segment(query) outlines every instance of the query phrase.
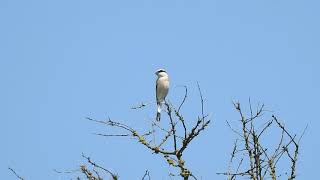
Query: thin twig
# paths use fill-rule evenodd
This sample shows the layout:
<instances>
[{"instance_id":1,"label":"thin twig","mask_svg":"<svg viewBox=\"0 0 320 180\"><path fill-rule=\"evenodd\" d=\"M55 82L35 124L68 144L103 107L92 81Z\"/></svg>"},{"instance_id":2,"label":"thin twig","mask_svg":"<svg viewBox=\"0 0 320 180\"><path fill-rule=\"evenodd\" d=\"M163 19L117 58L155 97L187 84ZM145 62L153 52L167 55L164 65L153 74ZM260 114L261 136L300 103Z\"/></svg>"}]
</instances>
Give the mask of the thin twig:
<instances>
[{"instance_id":1,"label":"thin twig","mask_svg":"<svg viewBox=\"0 0 320 180\"><path fill-rule=\"evenodd\" d=\"M25 179L19 175L18 174L15 170L10 167L8 167L8 168L18 179L23 180Z\"/></svg>"}]
</instances>

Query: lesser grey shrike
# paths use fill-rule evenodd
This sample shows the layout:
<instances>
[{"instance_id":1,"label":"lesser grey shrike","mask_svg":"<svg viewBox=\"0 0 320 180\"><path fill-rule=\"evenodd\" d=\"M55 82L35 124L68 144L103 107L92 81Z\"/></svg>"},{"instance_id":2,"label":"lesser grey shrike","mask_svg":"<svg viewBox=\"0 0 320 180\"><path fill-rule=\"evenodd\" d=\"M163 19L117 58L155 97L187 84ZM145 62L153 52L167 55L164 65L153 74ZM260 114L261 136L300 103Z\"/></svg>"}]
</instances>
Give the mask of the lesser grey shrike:
<instances>
[{"instance_id":1,"label":"lesser grey shrike","mask_svg":"<svg viewBox=\"0 0 320 180\"><path fill-rule=\"evenodd\" d=\"M159 121L160 121L161 105L162 107L163 102L164 102L169 90L169 77L167 73L164 69L158 69L155 73L157 76L158 77L156 81L156 93L157 109L157 113L156 120Z\"/></svg>"}]
</instances>

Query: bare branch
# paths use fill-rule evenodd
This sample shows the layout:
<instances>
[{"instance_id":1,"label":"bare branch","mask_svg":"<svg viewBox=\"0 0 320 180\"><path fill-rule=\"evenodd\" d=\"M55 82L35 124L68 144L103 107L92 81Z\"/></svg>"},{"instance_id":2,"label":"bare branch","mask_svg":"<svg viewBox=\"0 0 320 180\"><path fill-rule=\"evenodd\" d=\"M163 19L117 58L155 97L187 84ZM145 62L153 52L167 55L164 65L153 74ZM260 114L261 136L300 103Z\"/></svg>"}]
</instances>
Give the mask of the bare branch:
<instances>
[{"instance_id":1,"label":"bare branch","mask_svg":"<svg viewBox=\"0 0 320 180\"><path fill-rule=\"evenodd\" d=\"M242 125L242 133L232 128L229 122L227 121L229 128L241 138L240 145L244 147L246 153L238 154L238 152L243 151L243 149L237 150L239 145L235 144L228 167L228 172L222 173L217 173L219 174L228 176L228 180L233 180L239 176L244 176L253 180L262 180L268 178L275 180L282 175L277 175L278 171L276 165L283 156L287 156L290 161L290 171L288 180L293 180L296 176L296 168L297 158L299 151L299 142L305 131L304 130L297 143L295 135L290 134L283 124L273 115L271 120L266 121L261 127L256 128L256 121L262 117L266 111L264 109L264 105L258 105L256 113L254 112L251 104L251 100L249 98L249 119L242 110L239 102L235 102L233 103L240 116L240 121ZM271 130L272 127L281 131L279 142L275 145L275 149L266 148L262 143L263 134ZM232 172L230 164L234 162L235 156L240 156L241 157L235 172ZM249 161L244 164L248 167L240 168L246 170L239 172L240 167L246 159Z\"/></svg>"},{"instance_id":2,"label":"bare branch","mask_svg":"<svg viewBox=\"0 0 320 180\"><path fill-rule=\"evenodd\" d=\"M143 177L142 176L142 180L146 180L144 179L148 177L148 180L151 180L150 174L148 170L147 169Z\"/></svg>"},{"instance_id":3,"label":"bare branch","mask_svg":"<svg viewBox=\"0 0 320 180\"><path fill-rule=\"evenodd\" d=\"M8 167L8 168L18 179L23 180L25 179L19 175L18 174L15 170L10 167Z\"/></svg>"},{"instance_id":4,"label":"bare branch","mask_svg":"<svg viewBox=\"0 0 320 180\"><path fill-rule=\"evenodd\" d=\"M107 169L106 169L92 161L90 157L88 157L83 154L82 153L82 157L86 159L88 163L89 163L96 168L100 169L106 172L111 176L113 180L118 180L118 175L114 173L113 173ZM84 174L85 173L87 176L87 178L89 174L90 176L90 172L84 167L86 166L81 166L81 168ZM99 174L98 176L98 180L100 178ZM92 176L92 173L91 174Z\"/></svg>"},{"instance_id":5,"label":"bare branch","mask_svg":"<svg viewBox=\"0 0 320 180\"><path fill-rule=\"evenodd\" d=\"M188 92L187 86L183 86L185 89L185 94L183 99L180 105L179 106L178 110L176 111L179 112L180 112L181 107L182 107L185 102L187 98Z\"/></svg>"},{"instance_id":6,"label":"bare branch","mask_svg":"<svg viewBox=\"0 0 320 180\"><path fill-rule=\"evenodd\" d=\"M151 103L143 103L142 101L139 105L131 107L131 109L135 109L133 110L137 109L140 109L145 107Z\"/></svg>"},{"instance_id":7,"label":"bare branch","mask_svg":"<svg viewBox=\"0 0 320 180\"><path fill-rule=\"evenodd\" d=\"M185 123L185 118L180 112L182 107L185 103L188 96L188 90L185 85L185 93L182 101L176 110L173 105L168 102L170 101L165 101L165 104L167 112L166 114L169 120L168 122L168 128L164 128L159 125L159 122L152 121L152 130L147 131L147 133L141 134L134 128L127 125L123 123L114 121L109 118L108 120L104 121L99 120L95 120L91 118L87 118L88 120L102 124L125 132L124 133L110 134L95 133L98 135L108 137L132 137L137 140L141 144L149 149L156 154L161 154L169 165L178 168L180 171L180 176L185 180L189 179L190 176L194 179L198 179L186 168L183 158L183 153L185 149L189 146L192 140L200 134L209 124L211 120L207 120L208 116L204 114L204 102L202 93L198 82L197 85L199 91L201 103L201 115L197 118L196 122L189 132L187 127ZM154 127L158 127L161 131L161 135L158 136L157 139L161 139L159 143L156 143L156 136ZM143 103L138 106L133 108L133 110L147 106ZM147 171L142 179L147 177L149 173ZM148 136L152 134L152 138ZM182 126L184 128L178 128ZM183 134L182 136L179 134Z\"/></svg>"}]
</instances>

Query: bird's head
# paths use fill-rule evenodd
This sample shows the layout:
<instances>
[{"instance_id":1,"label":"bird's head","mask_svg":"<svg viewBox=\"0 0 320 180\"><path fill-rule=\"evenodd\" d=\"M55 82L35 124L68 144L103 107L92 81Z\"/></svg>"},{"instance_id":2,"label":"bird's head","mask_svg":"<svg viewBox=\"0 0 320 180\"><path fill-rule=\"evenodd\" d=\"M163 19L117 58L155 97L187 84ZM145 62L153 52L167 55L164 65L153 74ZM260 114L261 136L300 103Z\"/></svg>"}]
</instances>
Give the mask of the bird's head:
<instances>
[{"instance_id":1,"label":"bird's head","mask_svg":"<svg viewBox=\"0 0 320 180\"><path fill-rule=\"evenodd\" d=\"M159 77L161 77L168 76L167 72L163 69L159 69L154 73Z\"/></svg>"}]
</instances>

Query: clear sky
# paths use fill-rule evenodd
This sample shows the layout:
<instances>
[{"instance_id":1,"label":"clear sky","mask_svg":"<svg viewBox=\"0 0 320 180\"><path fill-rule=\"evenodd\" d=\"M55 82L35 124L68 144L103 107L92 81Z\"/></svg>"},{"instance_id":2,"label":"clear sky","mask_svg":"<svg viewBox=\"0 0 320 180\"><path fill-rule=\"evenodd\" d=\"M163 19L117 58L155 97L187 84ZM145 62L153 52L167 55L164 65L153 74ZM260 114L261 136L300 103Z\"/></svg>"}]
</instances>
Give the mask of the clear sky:
<instances>
[{"instance_id":1,"label":"clear sky","mask_svg":"<svg viewBox=\"0 0 320 180\"><path fill-rule=\"evenodd\" d=\"M184 111L190 122L200 112L196 84L199 80L206 102L206 111L211 114L214 122L189 148L186 155L191 171L205 179L225 179L214 174L225 170L235 136L225 124L225 119L237 123L238 117L232 106L232 100L239 100L245 104L250 96L253 103L262 102L283 120L292 133L301 133L305 125L310 124L302 142L298 165L298 179L313 179L319 169L320 133L319 129L320 73L320 23L319 1L277 0L260 1L254 0L237 1L191 0L116 0L84 0L56 1L32 0L27 1L11 0L0 0L0 7L0 123L0 179L16 179L7 169L9 165L27 179L68 179L69 175L56 174L53 169L63 170L74 169L85 161L81 157L82 152L96 160L105 167L118 173L121 179L140 179L145 170L149 169L153 179L168 179L167 175L171 170L161 157L154 155L134 141L124 138L103 138L91 134L97 132L109 132L99 125L85 120L87 116L98 119L110 117L140 127L147 124L153 115L152 106L148 110L134 111L129 108L142 101L154 101L155 70L161 67L167 69L171 78L171 88L168 98L174 101L183 96L183 89L179 85L187 85L190 90L190 98Z\"/></svg>"}]
</instances>

